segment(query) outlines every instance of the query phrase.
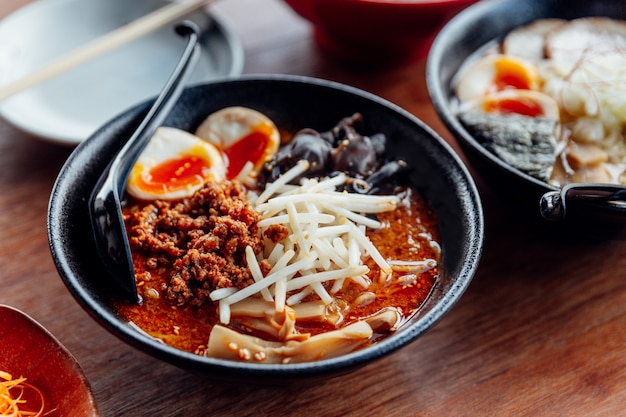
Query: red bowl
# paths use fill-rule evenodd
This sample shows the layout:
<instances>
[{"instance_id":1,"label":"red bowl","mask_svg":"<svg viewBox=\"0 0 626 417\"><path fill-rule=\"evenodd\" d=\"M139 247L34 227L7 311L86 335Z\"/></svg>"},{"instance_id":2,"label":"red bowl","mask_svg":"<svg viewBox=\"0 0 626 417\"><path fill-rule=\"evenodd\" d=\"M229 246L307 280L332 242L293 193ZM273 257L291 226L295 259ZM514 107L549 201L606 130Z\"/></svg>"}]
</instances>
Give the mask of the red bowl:
<instances>
[{"instance_id":1,"label":"red bowl","mask_svg":"<svg viewBox=\"0 0 626 417\"><path fill-rule=\"evenodd\" d=\"M391 62L403 61L426 57L431 43L441 27L454 15L478 0L284 0L294 11L312 23L316 40L323 49L338 57L352 61L384 64Z\"/></svg>"},{"instance_id":2,"label":"red bowl","mask_svg":"<svg viewBox=\"0 0 626 417\"><path fill-rule=\"evenodd\" d=\"M24 377L29 384L37 388L44 397L44 415L48 417L96 417L100 415L89 383L75 359L56 338L32 318L15 308L0 304L0 370L9 373L14 378ZM32 395L28 401L38 401L37 395Z\"/></svg>"}]
</instances>

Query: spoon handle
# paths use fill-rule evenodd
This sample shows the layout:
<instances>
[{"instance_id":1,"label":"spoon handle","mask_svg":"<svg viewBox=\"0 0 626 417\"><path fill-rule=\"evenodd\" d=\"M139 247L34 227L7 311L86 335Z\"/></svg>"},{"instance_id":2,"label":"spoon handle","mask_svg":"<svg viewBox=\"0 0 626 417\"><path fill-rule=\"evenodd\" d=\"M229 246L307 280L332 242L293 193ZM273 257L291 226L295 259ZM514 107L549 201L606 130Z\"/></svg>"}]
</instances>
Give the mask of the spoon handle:
<instances>
[{"instance_id":1,"label":"spoon handle","mask_svg":"<svg viewBox=\"0 0 626 417\"><path fill-rule=\"evenodd\" d=\"M566 208L569 203L576 202L583 202L609 205L614 209L626 212L626 187L620 185L589 183L584 184L578 183L565 185L560 191L551 191L544 194L540 200L540 213L545 219L553 221L559 221L564 219L566 215Z\"/></svg>"},{"instance_id":2,"label":"spoon handle","mask_svg":"<svg viewBox=\"0 0 626 417\"><path fill-rule=\"evenodd\" d=\"M134 164L156 130L163 122L176 102L185 86L185 81L194 65L200 52L200 47L198 43L199 31L194 23L187 21L175 27L178 34L189 37L189 41L177 66L174 70L163 89L137 130L116 156L112 163L111 168L116 176L116 183L119 195L122 195L128 176Z\"/></svg>"}]
</instances>

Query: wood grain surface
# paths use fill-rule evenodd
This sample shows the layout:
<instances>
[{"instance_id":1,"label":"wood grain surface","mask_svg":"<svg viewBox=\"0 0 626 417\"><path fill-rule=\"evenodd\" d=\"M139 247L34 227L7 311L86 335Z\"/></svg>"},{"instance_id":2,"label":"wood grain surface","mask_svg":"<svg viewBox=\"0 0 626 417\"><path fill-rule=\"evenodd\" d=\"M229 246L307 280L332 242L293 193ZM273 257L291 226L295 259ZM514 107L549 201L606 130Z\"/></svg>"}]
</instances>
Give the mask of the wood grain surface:
<instances>
[{"instance_id":1,"label":"wood grain surface","mask_svg":"<svg viewBox=\"0 0 626 417\"><path fill-rule=\"evenodd\" d=\"M419 340L386 358L347 375L314 384L278 387L219 385L137 352L107 332L82 310L63 285L52 262L46 236L46 210L53 181L72 149L37 140L0 120L0 302L23 310L49 329L77 358L91 383L103 416L413 416L617 416L626 414L626 243L622 239L602 240L576 239L549 234L515 216L498 194L477 177L484 204L487 224L485 249L478 272L465 295L450 313ZM213 10L229 22L240 37L245 49L245 73L285 73L309 75L350 84L388 99L420 117L458 149L434 112L425 89L423 60L378 70L349 66L325 56L314 43L309 25L278 0L227 0L216 4ZM29 2L24 0L1 0L0 17Z\"/></svg>"}]
</instances>

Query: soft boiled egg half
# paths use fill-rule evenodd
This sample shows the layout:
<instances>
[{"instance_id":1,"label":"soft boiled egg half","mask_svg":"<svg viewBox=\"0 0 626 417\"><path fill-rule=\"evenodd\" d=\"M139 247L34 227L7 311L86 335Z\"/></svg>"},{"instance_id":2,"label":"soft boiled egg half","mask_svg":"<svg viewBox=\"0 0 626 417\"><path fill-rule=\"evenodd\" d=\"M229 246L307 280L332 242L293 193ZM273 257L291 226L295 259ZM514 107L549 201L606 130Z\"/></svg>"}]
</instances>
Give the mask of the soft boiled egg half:
<instances>
[{"instance_id":1,"label":"soft boiled egg half","mask_svg":"<svg viewBox=\"0 0 626 417\"><path fill-rule=\"evenodd\" d=\"M539 90L540 84L540 74L538 68L530 62L518 57L500 54L491 54L483 57L462 72L456 83L455 93L461 103L476 99L488 94L492 94L496 92L511 89Z\"/></svg>"},{"instance_id":2,"label":"soft boiled egg half","mask_svg":"<svg viewBox=\"0 0 626 417\"><path fill-rule=\"evenodd\" d=\"M237 179L247 183L255 180L258 173L266 160L276 153L280 145L280 134L274 122L263 114L255 110L245 107L235 106L222 109L208 116L195 131L196 135L216 146L224 155L227 179Z\"/></svg>"},{"instance_id":3,"label":"soft boiled egg half","mask_svg":"<svg viewBox=\"0 0 626 417\"><path fill-rule=\"evenodd\" d=\"M126 187L127 192L135 198L143 200L154 200L158 199L171 200L190 197L209 180L219 181L225 179L225 165L220 151L213 145L188 132L173 127L159 127L139 157L129 175Z\"/></svg>"},{"instance_id":4,"label":"soft boiled egg half","mask_svg":"<svg viewBox=\"0 0 626 417\"><path fill-rule=\"evenodd\" d=\"M461 107L461 111L479 110L488 113L505 114L510 113L514 113L529 117L541 117L558 121L560 120L560 112L558 104L552 97L539 91L515 89L495 92L464 103Z\"/></svg>"}]
</instances>

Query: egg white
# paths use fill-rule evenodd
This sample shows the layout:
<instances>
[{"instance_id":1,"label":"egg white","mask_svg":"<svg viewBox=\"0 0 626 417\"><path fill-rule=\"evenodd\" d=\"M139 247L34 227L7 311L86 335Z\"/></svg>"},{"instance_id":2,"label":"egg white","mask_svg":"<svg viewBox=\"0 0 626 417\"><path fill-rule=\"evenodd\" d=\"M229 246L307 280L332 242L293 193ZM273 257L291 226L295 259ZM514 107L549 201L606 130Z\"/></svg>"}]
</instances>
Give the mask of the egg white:
<instances>
[{"instance_id":1,"label":"egg white","mask_svg":"<svg viewBox=\"0 0 626 417\"><path fill-rule=\"evenodd\" d=\"M255 110L249 108L238 106L233 106L222 109L208 116L198 128L195 133L197 136L211 143L221 150L225 150L231 147L236 143L255 131L268 132L268 142L265 151L262 156L258 161L249 161L253 164L253 168L249 173L253 178L261 168L265 160L277 152L280 145L280 134L276 126L273 121L263 114Z\"/></svg>"},{"instance_id":2,"label":"egg white","mask_svg":"<svg viewBox=\"0 0 626 417\"><path fill-rule=\"evenodd\" d=\"M190 197L209 180L222 181L225 177L225 167L221 153L215 146L188 132L173 127L159 127L137 160L129 176L126 186L126 190L131 196L143 200L150 200L163 199L170 200ZM189 184L184 188L168 191L164 190L157 192L142 188L142 179L149 175L151 169L169 160L185 156L186 154L204 159L210 167L210 171L203 177L204 181L194 184Z\"/></svg>"},{"instance_id":3,"label":"egg white","mask_svg":"<svg viewBox=\"0 0 626 417\"><path fill-rule=\"evenodd\" d=\"M539 71L534 64L521 58L499 54L489 54L474 62L462 72L456 82L455 91L457 97L461 103L476 99L493 91L496 74L496 63L503 59L516 63L519 67L524 69L529 78L539 87L540 77Z\"/></svg>"},{"instance_id":4,"label":"egg white","mask_svg":"<svg viewBox=\"0 0 626 417\"><path fill-rule=\"evenodd\" d=\"M531 90L511 89L485 95L465 103L461 107L461 111L469 111L476 110L483 111L487 102L496 103L502 100L511 99L519 99L533 102L541 108L542 112L541 117L558 121L560 120L560 112L558 104L552 97L538 91Z\"/></svg>"}]
</instances>

